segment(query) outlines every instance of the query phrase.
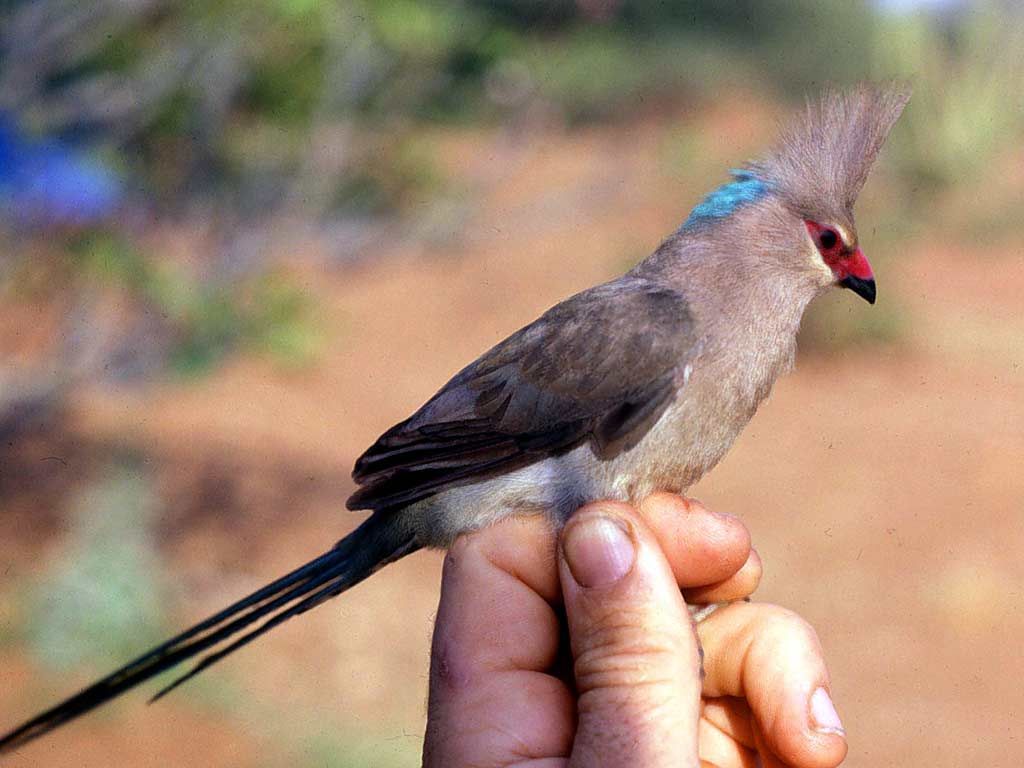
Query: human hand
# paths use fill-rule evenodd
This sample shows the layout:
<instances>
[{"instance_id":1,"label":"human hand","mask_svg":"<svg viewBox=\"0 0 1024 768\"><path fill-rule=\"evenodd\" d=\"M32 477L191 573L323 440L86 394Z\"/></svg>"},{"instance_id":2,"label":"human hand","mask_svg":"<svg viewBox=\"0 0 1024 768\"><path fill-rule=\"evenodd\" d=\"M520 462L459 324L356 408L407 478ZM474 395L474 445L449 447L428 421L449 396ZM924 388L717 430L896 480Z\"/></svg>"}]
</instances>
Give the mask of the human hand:
<instances>
[{"instance_id":1,"label":"human hand","mask_svg":"<svg viewBox=\"0 0 1024 768\"><path fill-rule=\"evenodd\" d=\"M424 764L427 768L469 766L561 767L698 765L698 759L719 767L766 765L823 768L840 764L847 745L828 695L828 676L815 633L801 618L776 606L739 602L717 610L698 626L706 676L701 681L697 642L683 597L691 604L735 600L751 594L760 579L760 563L744 526L735 518L713 514L698 503L661 493L646 500L638 512L623 503L589 504L571 518L554 549L549 526L542 518L513 518L457 541L446 559L441 600L434 635Z\"/></svg>"}]
</instances>

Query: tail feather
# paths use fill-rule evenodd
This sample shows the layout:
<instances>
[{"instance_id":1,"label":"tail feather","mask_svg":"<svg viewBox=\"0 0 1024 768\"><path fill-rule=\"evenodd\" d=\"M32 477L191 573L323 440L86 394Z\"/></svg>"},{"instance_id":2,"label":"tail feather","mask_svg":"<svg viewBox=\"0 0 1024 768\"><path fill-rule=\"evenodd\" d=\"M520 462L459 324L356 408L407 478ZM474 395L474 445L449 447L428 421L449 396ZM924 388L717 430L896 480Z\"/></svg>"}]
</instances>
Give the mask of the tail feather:
<instances>
[{"instance_id":1,"label":"tail feather","mask_svg":"<svg viewBox=\"0 0 1024 768\"><path fill-rule=\"evenodd\" d=\"M395 515L375 514L329 551L145 653L114 672L0 737L0 753L14 749L84 714L163 672L229 639L261 619L270 616L265 621L220 649L201 658L192 669L158 692L150 701L155 701L210 666L288 619L313 607L357 584L385 565L420 548L412 536L402 530Z\"/></svg>"},{"instance_id":2,"label":"tail feather","mask_svg":"<svg viewBox=\"0 0 1024 768\"><path fill-rule=\"evenodd\" d=\"M294 605L273 615L258 627L246 633L223 648L200 659L193 668L159 691L151 698L151 702L156 701L226 656L251 642L283 622L312 608L339 594L352 585L333 578L317 582L325 586ZM380 562L376 568L362 576L364 578L385 565L409 554L420 547L411 541L406 547L394 553L392 557ZM256 619L255 618L245 621L246 626ZM309 590L305 589L301 594L308 594ZM290 602L294 597L283 602Z\"/></svg>"}]
</instances>

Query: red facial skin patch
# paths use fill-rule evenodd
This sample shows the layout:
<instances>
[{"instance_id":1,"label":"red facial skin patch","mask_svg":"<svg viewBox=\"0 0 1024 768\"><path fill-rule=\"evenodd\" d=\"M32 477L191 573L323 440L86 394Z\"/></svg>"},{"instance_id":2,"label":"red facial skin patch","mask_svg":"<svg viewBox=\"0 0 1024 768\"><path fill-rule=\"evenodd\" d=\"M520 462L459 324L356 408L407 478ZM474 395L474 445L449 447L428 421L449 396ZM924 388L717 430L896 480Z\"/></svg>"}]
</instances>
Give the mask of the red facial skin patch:
<instances>
[{"instance_id":1,"label":"red facial skin patch","mask_svg":"<svg viewBox=\"0 0 1024 768\"><path fill-rule=\"evenodd\" d=\"M831 268L838 282L850 276L863 280L873 280L873 271L868 261L859 247L852 250L848 248L836 229L806 220L805 225L825 263Z\"/></svg>"}]
</instances>

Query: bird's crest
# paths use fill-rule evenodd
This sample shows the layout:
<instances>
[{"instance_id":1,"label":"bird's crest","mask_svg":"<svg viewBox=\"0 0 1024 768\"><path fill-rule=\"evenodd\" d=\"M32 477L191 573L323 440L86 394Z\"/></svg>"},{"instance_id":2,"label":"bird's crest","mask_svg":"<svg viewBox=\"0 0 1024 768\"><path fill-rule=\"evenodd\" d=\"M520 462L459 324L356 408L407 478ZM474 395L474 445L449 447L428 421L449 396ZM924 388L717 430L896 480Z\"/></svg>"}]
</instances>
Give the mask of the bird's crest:
<instances>
[{"instance_id":1,"label":"bird's crest","mask_svg":"<svg viewBox=\"0 0 1024 768\"><path fill-rule=\"evenodd\" d=\"M900 84L877 85L863 84L848 93L829 89L816 101L809 100L804 112L784 130L775 149L748 166L748 170L784 198L789 205L801 212L832 211L850 211L886 138L910 98L910 87Z\"/></svg>"}]
</instances>

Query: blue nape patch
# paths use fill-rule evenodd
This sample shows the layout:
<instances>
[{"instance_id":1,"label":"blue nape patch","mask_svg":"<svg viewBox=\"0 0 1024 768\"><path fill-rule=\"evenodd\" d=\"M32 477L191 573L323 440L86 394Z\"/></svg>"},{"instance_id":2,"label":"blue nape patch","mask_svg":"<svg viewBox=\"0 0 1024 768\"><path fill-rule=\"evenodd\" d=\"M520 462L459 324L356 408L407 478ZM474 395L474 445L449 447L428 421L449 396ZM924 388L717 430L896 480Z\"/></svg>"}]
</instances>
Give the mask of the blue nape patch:
<instances>
[{"instance_id":1,"label":"blue nape patch","mask_svg":"<svg viewBox=\"0 0 1024 768\"><path fill-rule=\"evenodd\" d=\"M770 186L750 171L739 169L730 172L734 180L712 191L694 208L680 229L691 228L709 220L727 217L743 206L757 201L770 191Z\"/></svg>"}]
</instances>

